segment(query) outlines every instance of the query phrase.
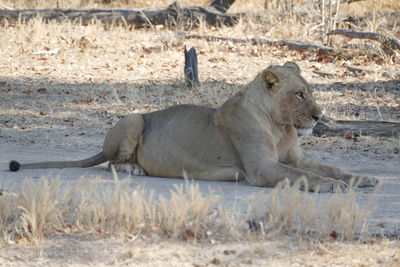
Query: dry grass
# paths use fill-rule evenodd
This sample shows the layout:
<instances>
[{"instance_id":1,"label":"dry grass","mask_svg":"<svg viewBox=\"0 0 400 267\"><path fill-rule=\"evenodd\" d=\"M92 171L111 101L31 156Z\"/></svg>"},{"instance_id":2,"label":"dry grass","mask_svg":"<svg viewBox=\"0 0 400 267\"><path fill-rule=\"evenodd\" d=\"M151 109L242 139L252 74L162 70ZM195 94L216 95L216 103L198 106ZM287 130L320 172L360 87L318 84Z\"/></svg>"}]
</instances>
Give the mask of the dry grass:
<instances>
[{"instance_id":1,"label":"dry grass","mask_svg":"<svg viewBox=\"0 0 400 267\"><path fill-rule=\"evenodd\" d=\"M43 178L36 184L30 179L25 180L21 187L21 190L18 197L18 202L17 206L19 211L17 214L12 214L12 216L17 216L17 229L20 234L27 237L32 241L36 242L42 238L43 234L56 226L60 225L60 215L57 206L58 181L53 179L49 180Z\"/></svg>"},{"instance_id":2,"label":"dry grass","mask_svg":"<svg viewBox=\"0 0 400 267\"><path fill-rule=\"evenodd\" d=\"M317 194L308 194L298 189L301 187L308 188L306 179L299 179L297 183L290 187L288 180L283 181L275 187L273 191L269 194L260 194L250 201L247 217L250 223L251 228L259 230L263 236L275 236L283 233L290 234L294 233L302 237L322 238L330 236L342 240L353 240L355 233L359 234L363 231L362 226L366 224L369 214L373 212L373 205L371 200L366 206L361 207L357 202L357 194L352 187L347 194L336 193L324 200L320 199Z\"/></svg>"},{"instance_id":3,"label":"dry grass","mask_svg":"<svg viewBox=\"0 0 400 267\"><path fill-rule=\"evenodd\" d=\"M86 178L79 179L72 187L60 191L60 182L56 179L41 178L36 184L32 179L26 179L21 187L20 192L15 195L6 193L0 197L0 239L4 242L27 240L36 243L42 239L44 234L50 234L58 232L70 234L96 234L101 235L118 234L145 235L149 236L155 234L161 237L167 236L176 239L186 239L194 241L207 238L211 230L216 235L231 223L224 223L221 216L215 220L214 212L219 196L213 193L203 196L199 189L197 184L187 181L185 186L178 186L171 190L169 198L161 196L155 200L153 192L140 187L132 189L130 178L119 180L115 173L115 181L105 181L99 178L90 179Z\"/></svg>"},{"instance_id":4,"label":"dry grass","mask_svg":"<svg viewBox=\"0 0 400 267\"><path fill-rule=\"evenodd\" d=\"M126 234L135 235L167 237L174 239L183 239L195 242L205 240L231 240L246 237L256 238L261 232L262 238L284 234L294 234L300 237L311 237L329 240L329 235L334 231L341 240L353 240L355 233L360 234L361 225L366 222L372 207L360 207L356 200L356 193L352 190L346 194L339 193L333 194L323 201L318 201L318 194L308 194L299 190L300 184L307 182L302 179L291 187L286 180L280 184L270 193L263 193L250 198L243 209L239 206L229 207L220 202L220 196L211 191L206 196L201 193L196 183L187 181L184 186L178 186L171 190L168 198L162 196L155 198L154 193L143 188L130 186L131 181L129 178L121 180L115 175L114 181L107 181L97 178L81 178L71 187L60 190L60 182L56 179L41 178L37 183L30 179L25 180L18 195L6 194L0 197L0 240L6 242L25 240L37 243L46 235L57 233L74 234L88 234L101 236ZM247 209L247 214L241 211Z\"/></svg>"}]
</instances>

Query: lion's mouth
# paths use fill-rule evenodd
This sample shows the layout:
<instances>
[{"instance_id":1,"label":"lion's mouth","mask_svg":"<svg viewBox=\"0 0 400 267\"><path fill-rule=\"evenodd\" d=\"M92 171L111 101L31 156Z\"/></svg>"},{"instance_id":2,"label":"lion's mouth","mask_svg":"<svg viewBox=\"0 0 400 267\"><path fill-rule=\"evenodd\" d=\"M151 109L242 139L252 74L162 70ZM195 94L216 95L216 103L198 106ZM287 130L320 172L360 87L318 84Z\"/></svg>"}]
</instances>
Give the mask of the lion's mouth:
<instances>
[{"instance_id":1,"label":"lion's mouth","mask_svg":"<svg viewBox=\"0 0 400 267\"><path fill-rule=\"evenodd\" d=\"M301 126L297 124L294 125L296 129L304 129L302 130L312 129L316 126L317 122L318 121L314 121L310 123L304 125L304 124Z\"/></svg>"},{"instance_id":2,"label":"lion's mouth","mask_svg":"<svg viewBox=\"0 0 400 267\"><path fill-rule=\"evenodd\" d=\"M311 135L316 124L316 122L315 122L310 125L311 126L306 127L302 127L297 125L295 125L295 127L299 136L310 135Z\"/></svg>"}]
</instances>

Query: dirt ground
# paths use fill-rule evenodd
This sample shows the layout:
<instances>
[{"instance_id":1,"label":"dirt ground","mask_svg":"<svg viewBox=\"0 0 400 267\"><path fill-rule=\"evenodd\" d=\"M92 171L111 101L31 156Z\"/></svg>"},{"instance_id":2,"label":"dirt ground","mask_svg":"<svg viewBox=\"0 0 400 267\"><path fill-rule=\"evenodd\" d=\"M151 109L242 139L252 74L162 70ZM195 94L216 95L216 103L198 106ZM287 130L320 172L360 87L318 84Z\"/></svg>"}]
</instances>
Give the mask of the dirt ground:
<instances>
[{"instance_id":1,"label":"dirt ground","mask_svg":"<svg viewBox=\"0 0 400 267\"><path fill-rule=\"evenodd\" d=\"M140 266L394 266L398 266L400 262L398 241L380 241L369 244L351 244L331 242L326 244L318 242L300 241L295 239L285 238L276 240L258 241L247 241L209 244L195 244L184 242L173 242L162 240L145 241L124 237L118 238L114 237L99 240L85 239L78 237L54 237L44 240L40 246L12 245L1 248L0 259L2 266L103 266L107 265Z\"/></svg>"},{"instance_id":2,"label":"dirt ground","mask_svg":"<svg viewBox=\"0 0 400 267\"><path fill-rule=\"evenodd\" d=\"M66 24L45 24L39 20L26 25L0 28L0 152L0 189L7 193L18 192L24 178L58 177L66 188L81 177L111 180L113 175L105 170L106 165L85 169L43 170L25 170L15 173L8 172L8 164L11 159L27 162L50 160L70 160L87 157L100 151L106 131L119 119L129 113L147 112L178 104L189 103L216 107L252 79L257 72L268 65L294 61L301 66L303 75L315 88L315 97L328 116L340 119L381 119L400 122L400 71L395 61L372 59L364 55L347 58L320 58L312 53L301 53L287 49L257 45L180 39L173 30L160 29L131 31L122 27L107 29L97 24L85 26ZM304 237L285 235L264 239L243 237L235 241L209 240L196 243L155 236L129 235L47 234L39 244L14 241L0 245L0 266L73 266L96 265L183 266L206 266L210 265L235 266L400 266L400 260L400 219L400 140L396 138L368 137L362 135L357 140L341 137L305 137L300 140L307 157L358 173L380 177L382 187L375 192L373 188L357 189L357 204L374 209L362 229L373 235L385 235L390 239L372 238L349 241L311 239ZM222 195L224 204L231 207L239 199L248 198L261 191L271 192L271 189L251 187L244 183L210 182L198 181L201 191L206 195L212 187ZM201 87L195 89L185 88L183 77L183 45L197 47ZM148 177L129 177L132 188L141 185L154 190L156 195L168 195L173 185L183 184L183 180ZM200 28L197 33L241 37L249 35L258 26L242 24L231 28L216 29ZM358 75L344 69L345 64L355 65L371 71ZM313 70L335 73L335 77L320 77ZM317 197L322 200L328 196L321 194ZM344 43L349 40L341 39L337 43ZM369 199L375 199L370 206Z\"/></svg>"}]
</instances>

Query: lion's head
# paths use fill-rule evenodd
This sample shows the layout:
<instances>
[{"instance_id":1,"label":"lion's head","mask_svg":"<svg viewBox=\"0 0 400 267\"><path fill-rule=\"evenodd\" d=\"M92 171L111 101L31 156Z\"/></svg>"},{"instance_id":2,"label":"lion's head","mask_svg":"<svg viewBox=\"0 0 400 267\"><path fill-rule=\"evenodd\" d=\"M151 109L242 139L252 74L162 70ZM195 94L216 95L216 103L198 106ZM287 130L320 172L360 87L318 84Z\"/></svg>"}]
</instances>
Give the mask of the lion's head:
<instances>
[{"instance_id":1,"label":"lion's head","mask_svg":"<svg viewBox=\"0 0 400 267\"><path fill-rule=\"evenodd\" d=\"M287 62L282 66L271 66L261 72L258 80L262 82L262 87L267 93L269 100L269 105L272 106L271 113L271 117L277 124L294 126L300 135L310 134L313 128L321 117L322 113L313 96L311 87L301 75L299 66L295 63L291 62Z\"/></svg>"}]
</instances>

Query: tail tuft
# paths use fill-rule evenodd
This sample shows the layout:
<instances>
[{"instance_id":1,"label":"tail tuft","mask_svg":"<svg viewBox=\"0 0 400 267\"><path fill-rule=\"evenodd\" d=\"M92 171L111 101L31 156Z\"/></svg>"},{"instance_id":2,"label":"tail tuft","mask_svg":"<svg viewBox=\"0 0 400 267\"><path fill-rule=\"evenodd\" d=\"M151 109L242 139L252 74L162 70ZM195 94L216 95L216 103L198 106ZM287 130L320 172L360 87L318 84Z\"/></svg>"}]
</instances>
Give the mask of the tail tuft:
<instances>
[{"instance_id":1,"label":"tail tuft","mask_svg":"<svg viewBox=\"0 0 400 267\"><path fill-rule=\"evenodd\" d=\"M11 162L10 160L9 167L10 171L11 171L15 172L19 170L21 165L20 164L18 161L12 160Z\"/></svg>"}]
</instances>

